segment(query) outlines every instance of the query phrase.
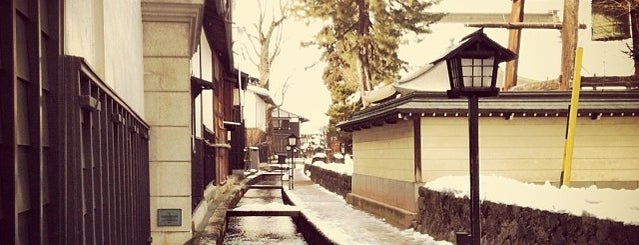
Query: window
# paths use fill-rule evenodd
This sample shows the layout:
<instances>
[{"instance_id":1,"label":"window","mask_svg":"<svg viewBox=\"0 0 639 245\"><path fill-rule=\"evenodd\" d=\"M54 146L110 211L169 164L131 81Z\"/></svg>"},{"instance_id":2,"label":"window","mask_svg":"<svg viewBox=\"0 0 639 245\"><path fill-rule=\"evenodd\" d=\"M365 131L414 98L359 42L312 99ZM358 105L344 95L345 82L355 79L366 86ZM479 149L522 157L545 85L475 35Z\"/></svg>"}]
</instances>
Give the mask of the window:
<instances>
[{"instance_id":1,"label":"window","mask_svg":"<svg viewBox=\"0 0 639 245\"><path fill-rule=\"evenodd\" d=\"M273 127L276 129L281 130L287 130L290 128L290 124L288 119L276 119L275 118Z\"/></svg>"}]
</instances>

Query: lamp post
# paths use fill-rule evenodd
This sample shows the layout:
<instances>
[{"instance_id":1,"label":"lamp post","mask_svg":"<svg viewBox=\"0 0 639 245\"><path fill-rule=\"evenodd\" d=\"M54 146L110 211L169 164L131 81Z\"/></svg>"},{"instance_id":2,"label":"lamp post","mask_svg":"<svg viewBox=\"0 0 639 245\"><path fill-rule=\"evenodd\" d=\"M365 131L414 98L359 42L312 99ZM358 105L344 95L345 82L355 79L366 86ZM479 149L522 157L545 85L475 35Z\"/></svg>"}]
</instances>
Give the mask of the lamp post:
<instances>
[{"instance_id":1,"label":"lamp post","mask_svg":"<svg viewBox=\"0 0 639 245\"><path fill-rule=\"evenodd\" d=\"M291 157L290 163L291 162L289 169L290 170L289 179L289 189L293 189L294 187L293 180L294 182L294 174L293 167L294 163L293 154L294 148L295 150L297 146L297 142L298 138L295 134L292 134L287 137L287 149L290 153Z\"/></svg>"},{"instance_id":2,"label":"lamp post","mask_svg":"<svg viewBox=\"0 0 639 245\"><path fill-rule=\"evenodd\" d=\"M496 85L497 72L499 63L515 59L517 55L508 49L504 48L484 34L482 28L464 38L443 56L432 63L446 60L450 84L450 88L447 92L449 98L467 97L468 101L469 152L471 219L471 227L470 242L474 245L479 245L481 236L480 227L479 175L478 142L478 98L496 96L500 93ZM468 241L467 235L458 235L458 240Z\"/></svg>"}]
</instances>

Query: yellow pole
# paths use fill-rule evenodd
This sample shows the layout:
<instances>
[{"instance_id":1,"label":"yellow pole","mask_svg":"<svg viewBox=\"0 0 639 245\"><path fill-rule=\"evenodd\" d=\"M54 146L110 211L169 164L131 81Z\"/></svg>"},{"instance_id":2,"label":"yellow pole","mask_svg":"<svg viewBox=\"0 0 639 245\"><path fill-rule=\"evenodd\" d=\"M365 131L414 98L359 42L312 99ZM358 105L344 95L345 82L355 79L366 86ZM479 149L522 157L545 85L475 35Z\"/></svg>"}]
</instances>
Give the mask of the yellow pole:
<instances>
[{"instance_id":1,"label":"yellow pole","mask_svg":"<svg viewBox=\"0 0 639 245\"><path fill-rule=\"evenodd\" d=\"M583 48L581 47L576 48L575 65L572 88L571 101L569 111L569 115L565 143L563 159L563 168L562 168L560 184L562 185L569 186L571 179L571 170L574 142L575 131L577 119L578 104L579 100L580 90L580 83L581 77L580 73L582 65Z\"/></svg>"}]
</instances>

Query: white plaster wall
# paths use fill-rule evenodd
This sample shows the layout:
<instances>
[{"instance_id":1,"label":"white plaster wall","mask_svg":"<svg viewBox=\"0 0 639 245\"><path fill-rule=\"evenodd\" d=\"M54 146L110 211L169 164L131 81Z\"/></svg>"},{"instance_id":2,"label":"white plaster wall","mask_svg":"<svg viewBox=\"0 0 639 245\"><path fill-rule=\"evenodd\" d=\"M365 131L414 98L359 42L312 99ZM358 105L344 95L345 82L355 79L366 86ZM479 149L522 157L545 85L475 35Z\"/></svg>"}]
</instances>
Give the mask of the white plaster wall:
<instances>
[{"instance_id":1,"label":"white plaster wall","mask_svg":"<svg viewBox=\"0 0 639 245\"><path fill-rule=\"evenodd\" d=\"M566 121L566 117L516 117L512 120L498 118L479 118L479 149L480 169L482 174L493 174L530 182L558 181L562 167ZM599 120L593 120L588 117L580 117L577 122L572 169L572 181L593 182L611 181L622 182L634 182L639 181L639 130L639 117L603 117ZM437 118L423 117L422 122L422 166L424 181L447 175L468 175L468 137L467 118Z\"/></svg>"},{"instance_id":2,"label":"white plaster wall","mask_svg":"<svg viewBox=\"0 0 639 245\"><path fill-rule=\"evenodd\" d=\"M257 102L259 99L255 93L248 91L246 92L245 92L243 112L245 119L245 124L247 128L257 128L256 109L257 111Z\"/></svg>"},{"instance_id":3,"label":"white plaster wall","mask_svg":"<svg viewBox=\"0 0 639 245\"><path fill-rule=\"evenodd\" d=\"M144 91L142 49L142 29L140 0L125 1L81 0L67 0L65 4L64 54L83 57L91 67L106 84L114 90L119 97L139 115L144 118Z\"/></svg>"},{"instance_id":4,"label":"white plaster wall","mask_svg":"<svg viewBox=\"0 0 639 245\"><path fill-rule=\"evenodd\" d=\"M214 57L203 29L201 31L198 49L192 57L191 62L191 75L210 82L214 82L213 77L214 72L213 61ZM214 125L213 120L213 91L204 89L196 101L196 122L202 123L208 128L212 130ZM197 135L201 137L202 133L200 127L196 127Z\"/></svg>"},{"instance_id":5,"label":"white plaster wall","mask_svg":"<svg viewBox=\"0 0 639 245\"><path fill-rule=\"evenodd\" d=\"M213 64L212 66L213 55L210 47L209 46L208 40L204 34L204 29L201 29L201 33L197 50L193 56L191 60L191 75L202 79L208 81L213 82Z\"/></svg>"},{"instance_id":6,"label":"white plaster wall","mask_svg":"<svg viewBox=\"0 0 639 245\"><path fill-rule=\"evenodd\" d=\"M67 0L64 5L64 54L83 57L87 62L101 78L104 78L104 32L103 13L102 0Z\"/></svg>"},{"instance_id":7,"label":"white plaster wall","mask_svg":"<svg viewBox=\"0 0 639 245\"><path fill-rule=\"evenodd\" d=\"M139 0L118 1L104 0L105 66L105 80L131 108L144 118L144 76L142 36L141 5Z\"/></svg>"},{"instance_id":8,"label":"white plaster wall","mask_svg":"<svg viewBox=\"0 0 639 245\"><path fill-rule=\"evenodd\" d=\"M246 127L249 128L256 128L265 131L266 129L266 104L259 96L254 93L250 91L246 91L245 96L243 112L245 117Z\"/></svg>"}]
</instances>

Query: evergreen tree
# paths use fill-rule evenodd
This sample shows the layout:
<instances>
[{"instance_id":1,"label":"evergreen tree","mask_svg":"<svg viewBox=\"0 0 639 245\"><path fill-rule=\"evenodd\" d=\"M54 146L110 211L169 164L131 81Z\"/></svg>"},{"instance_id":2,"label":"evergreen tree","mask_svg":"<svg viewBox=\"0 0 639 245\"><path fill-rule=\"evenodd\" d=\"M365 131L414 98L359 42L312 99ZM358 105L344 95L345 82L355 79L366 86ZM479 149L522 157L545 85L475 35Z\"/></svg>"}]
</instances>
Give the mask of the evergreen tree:
<instances>
[{"instance_id":1,"label":"evergreen tree","mask_svg":"<svg viewBox=\"0 0 639 245\"><path fill-rule=\"evenodd\" d=\"M321 58L329 64L324 75L326 84L330 87L335 83L342 81L341 70L345 69L349 72L356 72L359 81L358 88L361 92L372 90L373 86L380 83L388 83L397 80L399 71L407 64L397 56L397 50L403 35L412 32L419 34L430 33L429 25L440 19L444 15L425 12L427 9L439 1L407 0L357 0L353 1L331 0L320 1L310 0L299 0L294 7L295 14L302 17L319 19L326 23L318 33L313 43L325 51Z\"/></svg>"},{"instance_id":2,"label":"evergreen tree","mask_svg":"<svg viewBox=\"0 0 639 245\"><path fill-rule=\"evenodd\" d=\"M360 109L366 102L362 99L362 104L356 103L349 103L345 99L358 90L362 94L373 89L377 84L389 84L399 79L399 73L401 69L405 69L406 63L398 57L397 51L404 35L410 32L417 34L430 33L429 25L439 20L444 15L425 12L430 7L440 0L354 0L350 1L338 0L298 0L293 8L295 15L313 20L320 20L325 23L312 42L306 45L316 45L324 51L321 59L328 64L322 78L332 94L332 104L327 114L330 116L328 138L338 137L343 143L350 144L350 135L336 132L335 124L349 118L353 112Z\"/></svg>"}]
</instances>

